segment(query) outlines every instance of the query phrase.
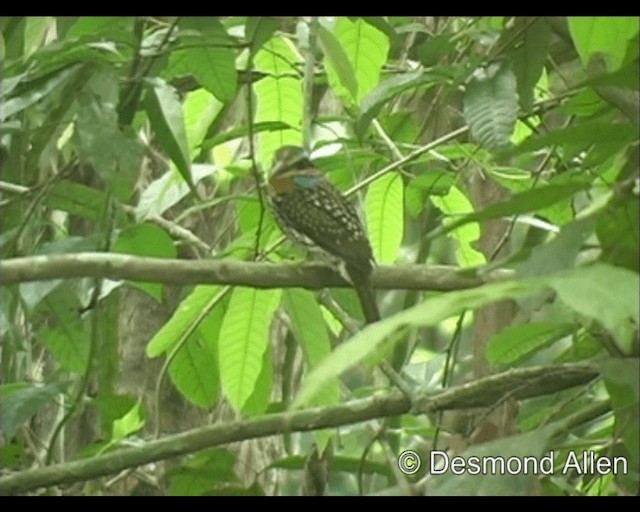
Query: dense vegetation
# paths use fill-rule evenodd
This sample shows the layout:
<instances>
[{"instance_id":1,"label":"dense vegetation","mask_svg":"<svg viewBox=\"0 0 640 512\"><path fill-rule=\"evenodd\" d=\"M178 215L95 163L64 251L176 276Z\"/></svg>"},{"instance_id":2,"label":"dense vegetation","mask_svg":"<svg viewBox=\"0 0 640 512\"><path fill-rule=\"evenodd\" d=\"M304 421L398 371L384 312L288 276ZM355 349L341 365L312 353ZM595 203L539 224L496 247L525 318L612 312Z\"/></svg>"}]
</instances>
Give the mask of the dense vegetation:
<instances>
[{"instance_id":1,"label":"dense vegetation","mask_svg":"<svg viewBox=\"0 0 640 512\"><path fill-rule=\"evenodd\" d=\"M639 485L639 292L638 18L419 17L311 18L128 18L6 17L1 19L0 158L0 288L1 382L0 493L123 494L635 494ZM333 269L300 262L305 255L283 239L268 207L266 179L275 150L288 143L313 150L314 163L357 204L379 266L373 274L383 321L364 327L356 295ZM549 472L502 471L495 475L433 474L428 453L438 450L453 455L553 461ZM572 464L583 456L626 461L625 471L606 471Z\"/></svg>"}]
</instances>

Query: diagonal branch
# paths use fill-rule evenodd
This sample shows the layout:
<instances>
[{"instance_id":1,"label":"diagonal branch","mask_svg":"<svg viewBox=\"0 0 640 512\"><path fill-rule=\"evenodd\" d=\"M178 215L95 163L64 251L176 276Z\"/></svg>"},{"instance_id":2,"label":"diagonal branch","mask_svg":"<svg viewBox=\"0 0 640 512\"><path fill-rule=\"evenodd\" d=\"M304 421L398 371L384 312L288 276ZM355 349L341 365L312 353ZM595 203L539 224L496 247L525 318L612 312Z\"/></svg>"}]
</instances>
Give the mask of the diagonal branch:
<instances>
[{"instance_id":1,"label":"diagonal branch","mask_svg":"<svg viewBox=\"0 0 640 512\"><path fill-rule=\"evenodd\" d=\"M511 370L434 394L420 393L412 404L405 395L396 391L329 407L318 407L265 415L260 417L217 424L191 430L146 443L144 446L125 448L99 456L15 473L0 478L0 495L15 494L42 487L85 481L145 464L191 453L214 446L285 433L314 430L358 423L372 419L398 415L411 412L436 412L455 409L463 409L490 405L506 394L521 399L553 393L590 382L598 376L596 366L584 363L570 363L560 365L542 366Z\"/></svg>"},{"instance_id":2,"label":"diagonal branch","mask_svg":"<svg viewBox=\"0 0 640 512\"><path fill-rule=\"evenodd\" d=\"M110 253L86 252L57 255L45 255L8 259L0 262L0 286L32 281L86 277L130 280L184 285L189 284L222 284L269 288L302 287L312 289L328 287L351 287L332 267L316 263L295 263L279 264L263 262L248 262L236 260L178 260L142 257ZM378 266L373 275L373 286L382 289L414 289L448 291L476 287L485 283L487 279L471 275L463 275L456 267L439 265ZM508 271L500 271L491 277L509 277Z\"/></svg>"}]
</instances>

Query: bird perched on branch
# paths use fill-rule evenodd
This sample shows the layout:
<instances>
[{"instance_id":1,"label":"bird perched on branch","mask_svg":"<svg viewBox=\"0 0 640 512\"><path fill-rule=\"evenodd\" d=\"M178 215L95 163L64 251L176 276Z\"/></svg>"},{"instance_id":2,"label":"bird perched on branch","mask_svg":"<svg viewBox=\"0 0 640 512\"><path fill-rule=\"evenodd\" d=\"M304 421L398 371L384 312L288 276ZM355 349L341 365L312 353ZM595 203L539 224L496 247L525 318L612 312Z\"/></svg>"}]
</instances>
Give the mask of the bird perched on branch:
<instances>
[{"instance_id":1,"label":"bird perched on branch","mask_svg":"<svg viewBox=\"0 0 640 512\"><path fill-rule=\"evenodd\" d=\"M353 285L359 298L367 323L378 321L380 316L370 278L375 263L370 245L361 222L352 204L334 187L325 179L321 171L314 167L302 149L295 146L283 146L276 153L269 183L272 189L271 200L276 219L287 236L306 247L312 252L321 252L340 263L342 273Z\"/></svg>"}]
</instances>

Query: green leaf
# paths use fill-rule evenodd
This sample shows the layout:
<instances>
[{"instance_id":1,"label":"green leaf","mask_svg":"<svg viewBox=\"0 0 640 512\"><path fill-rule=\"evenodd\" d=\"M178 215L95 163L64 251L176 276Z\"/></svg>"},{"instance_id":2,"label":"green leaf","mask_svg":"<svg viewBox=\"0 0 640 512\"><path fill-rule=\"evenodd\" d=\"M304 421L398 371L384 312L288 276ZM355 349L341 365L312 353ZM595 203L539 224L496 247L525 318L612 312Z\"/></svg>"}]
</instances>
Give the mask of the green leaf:
<instances>
[{"instance_id":1,"label":"green leaf","mask_svg":"<svg viewBox=\"0 0 640 512\"><path fill-rule=\"evenodd\" d=\"M615 432L616 438L621 439L628 452L628 459L630 463L630 474L637 474L639 464L638 457L640 450L640 429L638 419L640 415L640 398L639 394L640 384L639 380L640 372L640 367L637 359L611 359L602 360L599 364L603 374L605 385L609 394L615 416ZM634 479L636 484L638 479Z\"/></svg>"},{"instance_id":2,"label":"green leaf","mask_svg":"<svg viewBox=\"0 0 640 512\"><path fill-rule=\"evenodd\" d=\"M162 258L175 258L178 253L171 238L164 229L154 224L137 224L126 228L120 232L112 250L116 253L140 256ZM162 300L162 284L151 282L141 282L131 281L130 284L144 291L154 298L159 302Z\"/></svg>"},{"instance_id":3,"label":"green leaf","mask_svg":"<svg viewBox=\"0 0 640 512\"><path fill-rule=\"evenodd\" d=\"M318 30L319 39L325 58L325 64L328 75L332 74L342 87L349 93L351 101L355 102L358 91L358 85L353 66L343 48L338 40L330 31L319 25Z\"/></svg>"},{"instance_id":4,"label":"green leaf","mask_svg":"<svg viewBox=\"0 0 640 512\"><path fill-rule=\"evenodd\" d=\"M272 352L268 344L267 348L264 352L261 365L261 369L256 381L253 391L247 399L242 408L242 414L249 416L256 416L264 413L269 403L273 387L273 381Z\"/></svg>"},{"instance_id":5,"label":"green leaf","mask_svg":"<svg viewBox=\"0 0 640 512\"><path fill-rule=\"evenodd\" d=\"M275 150L284 145L302 145L302 135L300 129L302 122L303 111L302 84L296 64L300 62L301 58L287 40L281 37L274 37L264 44L262 49L255 56L254 63L257 71L261 71L269 75L253 85L256 96L255 115L255 123L275 122L282 123L293 128L283 130L262 132L258 135L259 149L259 160L264 168L270 168Z\"/></svg>"},{"instance_id":6,"label":"green leaf","mask_svg":"<svg viewBox=\"0 0 640 512\"><path fill-rule=\"evenodd\" d=\"M586 122L540 135L535 134L524 140L516 149L506 154L531 152L551 145L576 144L581 148L596 144L602 144L611 142L628 143L639 137L637 128L628 123L611 122L596 120Z\"/></svg>"},{"instance_id":7,"label":"green leaf","mask_svg":"<svg viewBox=\"0 0 640 512\"><path fill-rule=\"evenodd\" d=\"M383 264L391 264L397 259L403 238L404 218L404 186L402 178L398 173L384 175L368 187L365 204L367 222L369 236L376 261Z\"/></svg>"},{"instance_id":8,"label":"green leaf","mask_svg":"<svg viewBox=\"0 0 640 512\"><path fill-rule=\"evenodd\" d=\"M473 211L473 207L470 201L458 187L451 186L446 195L440 196L431 196L431 202L446 215L450 217L443 222L443 228L441 232L448 233L457 242L456 259L461 267L472 267L484 264L486 260L483 254L476 250L473 245L480 237L480 229L478 224L473 221L469 224L458 221L451 222L451 219L462 214ZM464 218L471 217L476 214L472 213Z\"/></svg>"},{"instance_id":9,"label":"green leaf","mask_svg":"<svg viewBox=\"0 0 640 512\"><path fill-rule=\"evenodd\" d=\"M90 36L93 38L106 32L121 31L125 31L129 32L132 30L133 18L120 16L114 17L102 17L80 16L64 35L67 40L86 36Z\"/></svg>"},{"instance_id":10,"label":"green leaf","mask_svg":"<svg viewBox=\"0 0 640 512\"><path fill-rule=\"evenodd\" d=\"M148 83L145 106L148 116L162 146L174 163L186 183L193 189L193 185L190 167L189 147L186 135L186 131L182 108L175 89L159 78L148 79Z\"/></svg>"},{"instance_id":11,"label":"green leaf","mask_svg":"<svg viewBox=\"0 0 640 512\"><path fill-rule=\"evenodd\" d=\"M621 349L628 354L633 353L637 329L639 321L640 299L638 292L640 288L640 277L637 272L602 264L594 264L577 272L571 273L553 280L552 285L563 302L577 312L602 324L615 338Z\"/></svg>"},{"instance_id":12,"label":"green leaf","mask_svg":"<svg viewBox=\"0 0 640 512\"><path fill-rule=\"evenodd\" d=\"M201 151L200 147L210 127L214 121L223 110L223 104L215 99L206 89L198 89L187 94L183 106L185 121L186 134L189 146L190 156L192 160ZM193 181L197 183L195 175Z\"/></svg>"},{"instance_id":13,"label":"green leaf","mask_svg":"<svg viewBox=\"0 0 640 512\"><path fill-rule=\"evenodd\" d=\"M594 221L590 218L572 222L562 227L560 233L549 242L534 248L528 259L516 265L516 274L521 277L530 277L549 274L564 269L573 267L580 252L583 242L592 234Z\"/></svg>"},{"instance_id":14,"label":"green leaf","mask_svg":"<svg viewBox=\"0 0 640 512\"><path fill-rule=\"evenodd\" d=\"M4 438L9 442L14 436L21 425L39 412L51 402L53 402L59 394L63 393L70 383L66 382L58 382L60 383L44 384L11 383L0 385L0 410L2 411L1 420L2 430Z\"/></svg>"},{"instance_id":15,"label":"green leaf","mask_svg":"<svg viewBox=\"0 0 640 512\"><path fill-rule=\"evenodd\" d=\"M240 126L219 134L209 139L204 140L202 144L202 149L207 150L225 142L247 136L249 132L249 128L246 126ZM253 134L256 134L267 131L274 131L290 129L293 127L280 121L267 121L254 124L252 130Z\"/></svg>"},{"instance_id":16,"label":"green leaf","mask_svg":"<svg viewBox=\"0 0 640 512\"><path fill-rule=\"evenodd\" d=\"M513 30L521 30L521 24L526 22L527 26L524 31L522 45L512 53L511 60L514 73L517 79L517 90L521 107L526 112L530 112L534 99L534 89L542 73L547 56L547 51L551 35L551 29L549 23L540 17L531 23L529 17L518 17Z\"/></svg>"},{"instance_id":17,"label":"green leaf","mask_svg":"<svg viewBox=\"0 0 640 512\"><path fill-rule=\"evenodd\" d=\"M96 222L100 221L105 214L108 196L104 191L78 183L63 179L56 182L45 199L45 204L50 208L68 212L69 214L73 215Z\"/></svg>"},{"instance_id":18,"label":"green leaf","mask_svg":"<svg viewBox=\"0 0 640 512\"><path fill-rule=\"evenodd\" d=\"M142 429L145 424L145 417L144 410L141 403L136 403L129 411L120 418L115 420L112 427L112 437L111 441L116 443L126 438Z\"/></svg>"},{"instance_id":19,"label":"green leaf","mask_svg":"<svg viewBox=\"0 0 640 512\"><path fill-rule=\"evenodd\" d=\"M78 97L79 109L74 132L74 144L80 158L91 163L102 179L119 200L127 202L133 193L134 184L138 178L143 152L141 145L133 134L126 135L119 129L116 108L114 104L92 93L86 92Z\"/></svg>"},{"instance_id":20,"label":"green leaf","mask_svg":"<svg viewBox=\"0 0 640 512\"><path fill-rule=\"evenodd\" d=\"M217 300L220 291L220 287L215 285L199 285L182 301L172 316L153 337L149 342L146 348L146 353L148 357L156 357L172 349L186 334L190 330L204 309L207 309L211 301Z\"/></svg>"},{"instance_id":21,"label":"green leaf","mask_svg":"<svg viewBox=\"0 0 640 512\"><path fill-rule=\"evenodd\" d=\"M308 290L293 288L283 290L284 305L291 322L291 328L295 338L301 346L305 361L309 368L313 368L319 364L321 360L331 352L331 345L328 332L320 308L314 295ZM337 380L332 385L328 386L325 393L317 397L312 404L317 405L334 404L339 402L340 392Z\"/></svg>"},{"instance_id":22,"label":"green leaf","mask_svg":"<svg viewBox=\"0 0 640 512\"><path fill-rule=\"evenodd\" d=\"M572 333L575 328L574 324L566 324L551 322L537 322L520 325L510 326L505 328L498 334L492 337L488 342L486 352L487 359L491 364L500 365L513 365L518 363L542 349L547 347L556 341Z\"/></svg>"},{"instance_id":23,"label":"green leaf","mask_svg":"<svg viewBox=\"0 0 640 512\"><path fill-rule=\"evenodd\" d=\"M200 341L197 336L191 336L175 355L169 367L169 374L174 385L189 401L204 409L211 407L215 402L219 393L219 375L216 348L205 342Z\"/></svg>"},{"instance_id":24,"label":"green leaf","mask_svg":"<svg viewBox=\"0 0 640 512\"><path fill-rule=\"evenodd\" d=\"M269 40L280 25L276 19L269 17L262 17L252 16L247 18L245 26L245 37L247 41L250 41L251 53L254 54L261 49L265 42Z\"/></svg>"},{"instance_id":25,"label":"green leaf","mask_svg":"<svg viewBox=\"0 0 640 512\"><path fill-rule=\"evenodd\" d=\"M392 77L384 80L379 84L370 92L364 98L360 106L356 126L356 130L360 136L364 136L368 127L372 120L378 113L384 104L392 100L397 99L402 92L419 87L436 85L440 81L438 77L431 73L427 73L423 71L417 71L398 75Z\"/></svg>"},{"instance_id":26,"label":"green leaf","mask_svg":"<svg viewBox=\"0 0 640 512\"><path fill-rule=\"evenodd\" d=\"M491 151L501 151L510 147L510 140L516 123L518 110L517 82L515 76L506 63L495 62L486 67L477 69L467 85L464 100L464 115L473 136L481 145Z\"/></svg>"},{"instance_id":27,"label":"green leaf","mask_svg":"<svg viewBox=\"0 0 640 512\"><path fill-rule=\"evenodd\" d=\"M569 31L585 68L587 68L592 56L599 53L604 54L608 64L608 68L612 71L616 71L622 66L629 42L639 34L639 22L637 17L600 17L568 17Z\"/></svg>"},{"instance_id":28,"label":"green leaf","mask_svg":"<svg viewBox=\"0 0 640 512\"><path fill-rule=\"evenodd\" d=\"M237 74L235 66L235 56L232 49L216 47L198 47L180 50L176 50L171 53L169 65L171 75L193 75L199 83L222 103L229 103L235 98L237 87Z\"/></svg>"},{"instance_id":29,"label":"green leaf","mask_svg":"<svg viewBox=\"0 0 640 512\"><path fill-rule=\"evenodd\" d=\"M589 187L586 183L567 183L565 184L550 185L529 190L514 195L508 200L501 202L492 204L477 212L472 213L446 225L436 233L441 234L446 233L470 222L478 222L532 212L548 207Z\"/></svg>"},{"instance_id":30,"label":"green leaf","mask_svg":"<svg viewBox=\"0 0 640 512\"><path fill-rule=\"evenodd\" d=\"M80 64L75 64L54 72L47 76L35 81L27 82L23 85L19 85L15 90L16 95L6 99L3 98L2 113L2 118L3 124L9 118L48 96L57 89L68 83L80 74L84 72L84 67Z\"/></svg>"},{"instance_id":31,"label":"green leaf","mask_svg":"<svg viewBox=\"0 0 640 512\"><path fill-rule=\"evenodd\" d=\"M35 255L62 254L96 250L97 245L96 240L89 238L70 237L68 238L45 243L33 254ZM19 288L20 295L27 309L31 310L35 307L65 280L60 279L54 279L50 280L20 283Z\"/></svg>"},{"instance_id":32,"label":"green leaf","mask_svg":"<svg viewBox=\"0 0 640 512\"><path fill-rule=\"evenodd\" d=\"M136 220L139 222L155 216L161 216L165 211L174 206L182 199L188 195L190 191L189 187L178 173L173 167L159 178L151 182L142 193L138 204L136 207ZM194 184L196 184L206 177L214 175L218 169L216 165L202 164L192 164L191 169Z\"/></svg>"},{"instance_id":33,"label":"green leaf","mask_svg":"<svg viewBox=\"0 0 640 512\"><path fill-rule=\"evenodd\" d=\"M336 68L332 60L328 60L325 64L328 80L332 88L345 102L348 106L352 105L355 98L355 105L360 105L365 96L379 83L381 70L386 61L389 48L389 40L386 34L361 19L351 20L345 17L337 17L334 35L347 57L354 72L357 85L357 94L354 99L341 82L346 79L351 88L351 79L340 76L341 69Z\"/></svg>"},{"instance_id":34,"label":"green leaf","mask_svg":"<svg viewBox=\"0 0 640 512\"><path fill-rule=\"evenodd\" d=\"M211 448L197 453L191 457L182 465L171 468L167 471L167 476L170 481L169 494L175 496L199 496L212 492L218 487L225 486L231 483L238 483L238 478L234 469L236 462L236 454L228 450L220 448Z\"/></svg>"},{"instance_id":35,"label":"green leaf","mask_svg":"<svg viewBox=\"0 0 640 512\"><path fill-rule=\"evenodd\" d=\"M262 370L264 353L267 348L269 336L269 328L282 293L278 290L259 290L240 287L234 289L220 333L219 346L219 362L222 385L226 395L235 410L240 411L254 391L259 376Z\"/></svg>"},{"instance_id":36,"label":"green leaf","mask_svg":"<svg viewBox=\"0 0 640 512\"><path fill-rule=\"evenodd\" d=\"M611 204L597 219L596 233L602 247L601 261L617 266L625 267L630 270L637 270L640 266L639 236L640 230L639 222L640 216L640 205L636 198L621 202L616 199L615 204Z\"/></svg>"},{"instance_id":37,"label":"green leaf","mask_svg":"<svg viewBox=\"0 0 640 512\"><path fill-rule=\"evenodd\" d=\"M24 42L24 56L27 57L37 50L42 44L47 31L54 18L39 16L28 16L25 21Z\"/></svg>"}]
</instances>

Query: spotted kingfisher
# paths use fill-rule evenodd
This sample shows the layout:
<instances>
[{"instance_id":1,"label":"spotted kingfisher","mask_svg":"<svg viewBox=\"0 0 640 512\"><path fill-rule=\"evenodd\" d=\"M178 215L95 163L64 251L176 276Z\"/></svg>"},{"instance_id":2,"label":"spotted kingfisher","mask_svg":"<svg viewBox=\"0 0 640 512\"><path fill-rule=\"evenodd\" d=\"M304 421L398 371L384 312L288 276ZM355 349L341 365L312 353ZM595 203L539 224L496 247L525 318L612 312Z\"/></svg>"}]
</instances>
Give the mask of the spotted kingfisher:
<instances>
[{"instance_id":1,"label":"spotted kingfisher","mask_svg":"<svg viewBox=\"0 0 640 512\"><path fill-rule=\"evenodd\" d=\"M353 284L359 298L367 323L378 321L380 316L370 278L375 263L371 247L361 222L352 204L334 187L325 179L321 171L314 166L301 148L293 146L283 146L276 153L270 179L271 191L270 199L276 219L286 235L312 252L321 252L340 264L341 273Z\"/></svg>"}]
</instances>

